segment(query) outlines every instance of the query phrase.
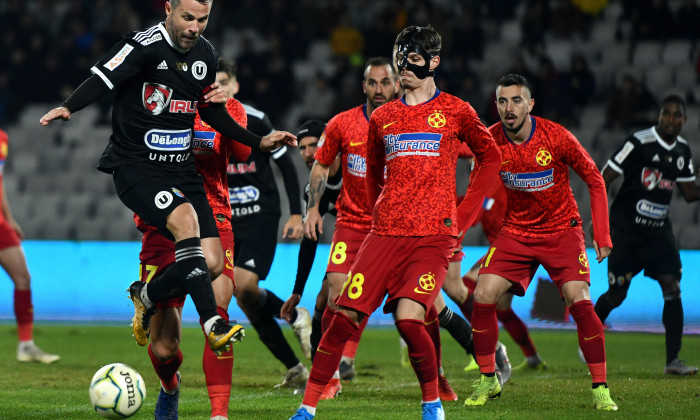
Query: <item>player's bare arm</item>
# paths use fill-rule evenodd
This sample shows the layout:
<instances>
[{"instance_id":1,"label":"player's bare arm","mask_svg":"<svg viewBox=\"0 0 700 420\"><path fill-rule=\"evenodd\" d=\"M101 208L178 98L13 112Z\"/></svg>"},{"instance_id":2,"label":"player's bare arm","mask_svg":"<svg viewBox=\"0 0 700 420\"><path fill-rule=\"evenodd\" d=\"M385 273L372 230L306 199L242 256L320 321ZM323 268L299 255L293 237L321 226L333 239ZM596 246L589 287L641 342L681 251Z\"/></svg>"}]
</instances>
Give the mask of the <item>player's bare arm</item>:
<instances>
[{"instance_id":1,"label":"player's bare arm","mask_svg":"<svg viewBox=\"0 0 700 420\"><path fill-rule=\"evenodd\" d=\"M304 235L309 239L316 241L318 240L317 229L319 234L323 234L323 220L319 210L319 205L326 187L330 167L324 165L317 161L313 165L310 175L309 186L309 201L307 211L307 217L304 226Z\"/></svg>"}]
</instances>

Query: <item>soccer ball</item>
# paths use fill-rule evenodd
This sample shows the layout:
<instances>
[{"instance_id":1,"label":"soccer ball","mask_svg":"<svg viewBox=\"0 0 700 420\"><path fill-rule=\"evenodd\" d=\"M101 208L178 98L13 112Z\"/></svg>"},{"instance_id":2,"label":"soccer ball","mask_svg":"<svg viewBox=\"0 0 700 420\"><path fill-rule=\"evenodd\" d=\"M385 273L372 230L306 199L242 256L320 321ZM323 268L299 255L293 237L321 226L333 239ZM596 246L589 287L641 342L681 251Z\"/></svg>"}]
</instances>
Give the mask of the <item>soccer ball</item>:
<instances>
[{"instance_id":1,"label":"soccer ball","mask_svg":"<svg viewBox=\"0 0 700 420\"><path fill-rule=\"evenodd\" d=\"M90 400L96 412L102 417L110 419L128 418L139 410L146 396L146 390L144 382L140 374L129 366L119 363L113 363L103 367L95 373L91 381L89 389Z\"/></svg>"}]
</instances>

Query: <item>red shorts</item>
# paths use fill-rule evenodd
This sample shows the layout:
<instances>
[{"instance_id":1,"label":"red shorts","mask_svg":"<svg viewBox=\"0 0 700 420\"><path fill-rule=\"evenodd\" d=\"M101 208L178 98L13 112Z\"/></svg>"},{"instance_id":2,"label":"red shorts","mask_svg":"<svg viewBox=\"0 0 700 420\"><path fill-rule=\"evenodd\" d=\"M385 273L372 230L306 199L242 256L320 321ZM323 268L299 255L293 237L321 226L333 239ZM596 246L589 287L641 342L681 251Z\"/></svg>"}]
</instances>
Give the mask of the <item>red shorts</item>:
<instances>
[{"instance_id":1,"label":"red shorts","mask_svg":"<svg viewBox=\"0 0 700 420\"><path fill-rule=\"evenodd\" d=\"M455 262L460 262L462 261L465 254L463 254L465 253L461 250L457 252L452 254L449 260L450 263Z\"/></svg>"},{"instance_id":2,"label":"red shorts","mask_svg":"<svg viewBox=\"0 0 700 420\"><path fill-rule=\"evenodd\" d=\"M331 249L327 266L326 272L348 273L363 242L369 231L361 230L345 226L336 226L332 240Z\"/></svg>"},{"instance_id":3,"label":"red shorts","mask_svg":"<svg viewBox=\"0 0 700 420\"><path fill-rule=\"evenodd\" d=\"M493 274L501 276L513 283L509 292L522 297L540 264L543 266L560 291L563 284L569 281L584 281L590 284L590 272L582 229L570 229L552 237L546 238L530 238L514 235L501 231L487 253L479 274Z\"/></svg>"},{"instance_id":4,"label":"red shorts","mask_svg":"<svg viewBox=\"0 0 700 420\"><path fill-rule=\"evenodd\" d=\"M9 223L4 217L0 217L0 250L2 250L13 247L20 246L21 242L19 237L16 232Z\"/></svg>"},{"instance_id":5,"label":"red shorts","mask_svg":"<svg viewBox=\"0 0 700 420\"><path fill-rule=\"evenodd\" d=\"M443 284L454 244L454 238L449 236L405 237L381 236L369 233L361 246L342 291L336 302L340 306L351 308L370 316L381 304L388 293L388 297L384 309L384 313L393 312L399 298L407 298L420 303L427 308L432 306Z\"/></svg>"},{"instance_id":6,"label":"red shorts","mask_svg":"<svg viewBox=\"0 0 700 420\"><path fill-rule=\"evenodd\" d=\"M175 248L173 242L155 230L149 230L143 233L142 243L142 247L139 258L141 263L139 269L139 277L141 281L148 282L153 278L157 277L164 269L175 262ZM225 223L217 223L218 227L222 228L219 232L225 257L223 274L228 276L233 282L234 277L233 262L233 249L234 245L233 233L228 222L229 229L225 230ZM183 307L185 302L186 296L169 299L168 301L159 303L157 305L159 309L166 308Z\"/></svg>"}]
</instances>

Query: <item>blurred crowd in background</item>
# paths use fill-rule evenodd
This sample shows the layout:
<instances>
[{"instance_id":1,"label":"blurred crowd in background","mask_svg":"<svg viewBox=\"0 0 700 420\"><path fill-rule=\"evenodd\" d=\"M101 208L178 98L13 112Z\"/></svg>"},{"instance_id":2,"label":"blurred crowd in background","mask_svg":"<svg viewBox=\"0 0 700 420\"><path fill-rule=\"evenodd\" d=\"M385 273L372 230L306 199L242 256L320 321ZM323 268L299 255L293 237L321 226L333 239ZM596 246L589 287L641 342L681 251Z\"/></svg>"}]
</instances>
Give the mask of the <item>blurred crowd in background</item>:
<instances>
[{"instance_id":1,"label":"blurred crowd in background","mask_svg":"<svg viewBox=\"0 0 700 420\"><path fill-rule=\"evenodd\" d=\"M483 60L486 48L499 48L499 38L518 39L518 54L510 54L500 73L512 71L524 74L533 82L538 114L575 126L580 109L592 102L617 102L626 100L597 87L596 75L589 66L590 55L573 53L567 66L558 66L547 54L546 45L551 40L568 40L583 44L591 37L595 22L609 13L610 3L617 3L616 41L627 41L632 49L637 41L687 39L694 43L700 34L700 11L695 0L624 0L617 2L602 0L315 0L220 0L214 1L210 23L204 34L224 57L236 59L242 89L237 97L268 112L276 126L289 129L306 117L327 118L362 101L362 94L358 87L362 65L368 57L390 54L395 35L408 24L432 25L443 35L445 59L438 72L439 88L469 101L487 123L496 122L497 114L483 84L490 87L498 77L494 74L480 74L478 63ZM100 56L126 32L145 28L164 19L164 0L4 0L0 5L0 24L6 29L0 42L3 53L0 57L0 125L15 123L28 103L60 103L89 73L89 69ZM629 75L618 87L638 102L635 106L656 111L658 100L645 89L643 81ZM624 111L612 109L607 116L607 123L627 125L641 121L625 121ZM102 123L110 121L106 108ZM502 33L516 30L521 34ZM689 97L691 103L700 99Z\"/></svg>"}]
</instances>

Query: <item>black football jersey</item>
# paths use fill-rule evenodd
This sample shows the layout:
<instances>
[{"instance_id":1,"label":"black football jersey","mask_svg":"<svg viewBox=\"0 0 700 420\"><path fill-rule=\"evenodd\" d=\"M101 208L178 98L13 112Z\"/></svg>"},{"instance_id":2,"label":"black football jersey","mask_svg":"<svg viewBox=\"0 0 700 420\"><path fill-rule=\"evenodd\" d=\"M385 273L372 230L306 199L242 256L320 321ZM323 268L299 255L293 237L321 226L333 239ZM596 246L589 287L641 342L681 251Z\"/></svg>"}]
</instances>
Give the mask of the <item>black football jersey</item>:
<instances>
[{"instance_id":1,"label":"black football jersey","mask_svg":"<svg viewBox=\"0 0 700 420\"><path fill-rule=\"evenodd\" d=\"M249 158L244 162L239 162L232 159L228 166L227 177L229 188L229 197L232 210L232 221L238 220L255 215L265 214L280 215L280 199L278 190L270 164L270 159L291 159L287 152L286 145L270 153L265 153L256 148L252 148ZM265 136L275 131L268 116L263 112L247 104L243 104L245 110L248 117L248 130L259 136Z\"/></svg>"},{"instance_id":2,"label":"black football jersey","mask_svg":"<svg viewBox=\"0 0 700 420\"><path fill-rule=\"evenodd\" d=\"M143 31L128 33L100 60L91 68L91 72L100 77L109 88L116 91L112 114L113 131L109 144L102 155L98 168L106 172L112 172L113 168L136 162L146 161L170 169L192 169L194 160L191 152L193 128L197 107L207 106L200 100L206 88L214 82L217 65L217 53L208 41L202 36L190 50L184 51L175 44L166 31L165 24L161 23Z\"/></svg>"},{"instance_id":3,"label":"black football jersey","mask_svg":"<svg viewBox=\"0 0 700 420\"><path fill-rule=\"evenodd\" d=\"M693 182L695 178L690 148L685 140L679 136L674 144L670 145L663 141L653 127L635 133L627 139L607 163L610 168L624 176L623 183L613 202L610 213L611 227L637 234L656 234L662 229L671 229L671 224L667 217L673 192L677 182Z\"/></svg>"}]
</instances>

